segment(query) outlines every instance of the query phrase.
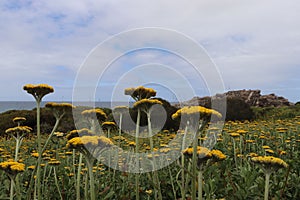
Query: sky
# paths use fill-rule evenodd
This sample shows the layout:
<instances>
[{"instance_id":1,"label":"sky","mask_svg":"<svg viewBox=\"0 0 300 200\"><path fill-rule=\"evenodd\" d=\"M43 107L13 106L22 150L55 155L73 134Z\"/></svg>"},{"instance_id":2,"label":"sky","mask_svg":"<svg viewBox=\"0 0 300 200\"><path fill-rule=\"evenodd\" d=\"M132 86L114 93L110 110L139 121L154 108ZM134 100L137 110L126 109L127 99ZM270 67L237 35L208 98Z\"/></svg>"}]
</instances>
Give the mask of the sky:
<instances>
[{"instance_id":1,"label":"sky","mask_svg":"<svg viewBox=\"0 0 300 200\"><path fill-rule=\"evenodd\" d=\"M45 83L54 87L55 92L44 97L48 101L69 101L73 99L85 101L98 100L104 101L129 99L121 92L124 88L137 86L141 84L155 88L158 96L173 101L192 98L193 95L204 96L219 92L243 89L260 89L263 95L273 93L287 98L292 102L300 101L300 4L296 1L263 0L243 1L223 0L183 1L173 0L147 1L119 0L121 1L107 0L96 1L88 0L65 1L53 0L1 0L0 5L0 82L0 101L29 101L34 99L21 88L28 83ZM188 42L178 39L184 36L198 45L211 59L211 63L202 60L200 64L213 67L201 68L200 73L195 68L193 62L189 62L195 54L197 47L191 47ZM145 48L124 52L124 47L134 47L133 43ZM117 37L128 31L132 34L124 39ZM171 37L163 37L159 30L166 30ZM186 55L177 54L172 48L186 53ZM145 29L146 33L140 34L134 31ZM114 41L113 45L105 45L107 41ZM147 48L155 43L157 48ZM216 72L215 76L211 78L210 73ZM158 31L151 32L154 26ZM213 83L219 83L216 89ZM110 57L110 62L103 62ZM160 45L166 48L159 49Z\"/></svg>"}]
</instances>

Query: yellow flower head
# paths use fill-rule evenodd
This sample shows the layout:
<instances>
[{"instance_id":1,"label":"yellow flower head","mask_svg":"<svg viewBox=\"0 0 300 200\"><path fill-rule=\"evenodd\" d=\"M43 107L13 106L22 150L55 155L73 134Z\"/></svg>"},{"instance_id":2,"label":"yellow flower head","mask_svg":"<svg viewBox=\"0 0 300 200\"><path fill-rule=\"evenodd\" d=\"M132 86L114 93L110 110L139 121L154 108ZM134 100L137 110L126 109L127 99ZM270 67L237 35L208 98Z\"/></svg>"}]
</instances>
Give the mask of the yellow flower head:
<instances>
[{"instance_id":1,"label":"yellow flower head","mask_svg":"<svg viewBox=\"0 0 300 200\"><path fill-rule=\"evenodd\" d=\"M116 126L115 122L111 122L107 121L108 122L104 122L103 121L102 126L104 129L112 128L116 127Z\"/></svg>"},{"instance_id":2,"label":"yellow flower head","mask_svg":"<svg viewBox=\"0 0 300 200\"><path fill-rule=\"evenodd\" d=\"M30 133L32 130L32 128L27 126L19 126L11 128L10 128L5 131L5 133L9 134L20 133Z\"/></svg>"},{"instance_id":3,"label":"yellow flower head","mask_svg":"<svg viewBox=\"0 0 300 200\"><path fill-rule=\"evenodd\" d=\"M199 116L200 119L205 119L213 115L219 118L223 117L222 116L219 112L212 109L210 109L200 106L187 106L189 107L184 107L176 111L172 116L173 119L177 119L182 116L189 116L193 117L195 116Z\"/></svg>"},{"instance_id":4,"label":"yellow flower head","mask_svg":"<svg viewBox=\"0 0 300 200\"><path fill-rule=\"evenodd\" d=\"M197 149L197 154L199 158L211 158L212 154L211 154L210 150L204 147L198 146ZM183 154L188 156L192 156L193 154L193 148L191 147L189 148L188 148L184 150L183 149Z\"/></svg>"},{"instance_id":5,"label":"yellow flower head","mask_svg":"<svg viewBox=\"0 0 300 200\"><path fill-rule=\"evenodd\" d=\"M39 157L39 153L35 152L30 154L32 155L30 156L37 158Z\"/></svg>"},{"instance_id":6,"label":"yellow flower head","mask_svg":"<svg viewBox=\"0 0 300 200\"><path fill-rule=\"evenodd\" d=\"M79 149L86 145L93 146L97 147L95 146L107 147L113 145L113 144L110 139L103 136L84 136L80 137L76 137L69 140L67 144L67 147L72 148Z\"/></svg>"},{"instance_id":7,"label":"yellow flower head","mask_svg":"<svg viewBox=\"0 0 300 200\"><path fill-rule=\"evenodd\" d=\"M81 113L82 115L88 118L94 118L92 117L96 116L98 120L103 121L108 118L107 117L107 116L105 112L101 109L97 108L98 109L93 109L85 110Z\"/></svg>"},{"instance_id":8,"label":"yellow flower head","mask_svg":"<svg viewBox=\"0 0 300 200\"><path fill-rule=\"evenodd\" d=\"M211 153L213 157L213 158L219 161L226 159L226 155L224 154L219 150L211 150L210 154Z\"/></svg>"},{"instance_id":9,"label":"yellow flower head","mask_svg":"<svg viewBox=\"0 0 300 200\"><path fill-rule=\"evenodd\" d=\"M64 133L62 132L54 132L54 135L57 137L63 137L64 135Z\"/></svg>"},{"instance_id":10,"label":"yellow flower head","mask_svg":"<svg viewBox=\"0 0 300 200\"><path fill-rule=\"evenodd\" d=\"M15 117L14 119L13 117L13 122L17 123L21 122L26 121L26 118L24 117Z\"/></svg>"},{"instance_id":11,"label":"yellow flower head","mask_svg":"<svg viewBox=\"0 0 300 200\"><path fill-rule=\"evenodd\" d=\"M48 164L53 166L60 165L61 162L58 160L54 159L50 159L48 163Z\"/></svg>"},{"instance_id":12,"label":"yellow flower head","mask_svg":"<svg viewBox=\"0 0 300 200\"><path fill-rule=\"evenodd\" d=\"M69 140L73 138L82 136L86 136L91 135L89 136L93 135L92 131L86 128L82 128L84 129L77 130L73 130L69 132L66 136L67 139Z\"/></svg>"},{"instance_id":13,"label":"yellow flower head","mask_svg":"<svg viewBox=\"0 0 300 200\"><path fill-rule=\"evenodd\" d=\"M32 94L37 100L41 100L43 96L44 96L50 93L53 93L54 91L53 87L50 86L46 84L37 84L35 85L31 84L27 84L22 88L30 94Z\"/></svg>"},{"instance_id":14,"label":"yellow flower head","mask_svg":"<svg viewBox=\"0 0 300 200\"><path fill-rule=\"evenodd\" d=\"M251 160L252 162L263 165L264 167L269 168L273 167L276 168L287 168L288 166L288 164L284 161L282 159L271 156L258 156L256 157L252 157Z\"/></svg>"},{"instance_id":15,"label":"yellow flower head","mask_svg":"<svg viewBox=\"0 0 300 200\"><path fill-rule=\"evenodd\" d=\"M113 110L114 113L118 113L122 114L128 112L129 108L126 106L116 106Z\"/></svg>"},{"instance_id":16,"label":"yellow flower head","mask_svg":"<svg viewBox=\"0 0 300 200\"><path fill-rule=\"evenodd\" d=\"M150 107L156 104L162 105L162 102L156 99L142 99L138 101L133 104L133 107L136 108L141 108L145 110L152 108Z\"/></svg>"},{"instance_id":17,"label":"yellow flower head","mask_svg":"<svg viewBox=\"0 0 300 200\"><path fill-rule=\"evenodd\" d=\"M17 174L17 173L25 171L25 165L22 163L17 162L10 160L3 162L0 163L0 169L1 169L10 174Z\"/></svg>"},{"instance_id":18,"label":"yellow flower head","mask_svg":"<svg viewBox=\"0 0 300 200\"><path fill-rule=\"evenodd\" d=\"M136 88L126 88L124 92L126 96L127 95L130 95L133 99L137 101L143 99L148 99L148 98L156 96L156 92L155 90L151 88L147 88L142 86L140 86Z\"/></svg>"}]
</instances>

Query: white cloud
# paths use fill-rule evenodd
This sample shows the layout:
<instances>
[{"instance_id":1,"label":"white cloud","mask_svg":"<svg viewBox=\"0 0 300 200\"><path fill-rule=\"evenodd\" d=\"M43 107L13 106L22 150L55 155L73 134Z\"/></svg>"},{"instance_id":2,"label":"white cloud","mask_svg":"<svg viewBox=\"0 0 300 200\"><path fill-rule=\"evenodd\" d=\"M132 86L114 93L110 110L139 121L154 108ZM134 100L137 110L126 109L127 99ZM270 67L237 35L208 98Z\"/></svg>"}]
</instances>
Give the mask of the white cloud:
<instances>
[{"instance_id":1,"label":"white cloud","mask_svg":"<svg viewBox=\"0 0 300 200\"><path fill-rule=\"evenodd\" d=\"M33 82L47 82L57 87L56 93L52 95L53 99L63 96L67 99L71 97L71 89L77 70L91 49L108 37L125 30L142 27L159 27L177 30L191 37L204 46L217 64L223 77L225 86L232 89L255 88L261 88L265 91L280 91L283 86L286 90L284 94L292 101L299 101L298 90L299 80L297 75L300 71L299 65L300 41L300 18L299 14L300 4L295 1L282 2L278 0L254 1L235 1L231 0L221 1L212 0L208 1L187 1L189 2L165 0L157 2L143 0L139 1L91 1L60 1L56 0L46 1L13 1L7 0L0 3L0 38L1 42L0 57L1 81L7 84L1 84L0 91L7 91L5 96L0 97L0 100L20 100L28 98L21 90L23 84ZM133 58L143 61L151 60L151 55L145 53ZM154 57L172 65L176 65L170 57L160 57L154 54ZM173 45L181 46L180 42L174 41ZM63 67L64 71L59 71L59 66ZM194 78L191 72L190 79ZM112 76L114 81L117 77Z\"/></svg>"}]
</instances>

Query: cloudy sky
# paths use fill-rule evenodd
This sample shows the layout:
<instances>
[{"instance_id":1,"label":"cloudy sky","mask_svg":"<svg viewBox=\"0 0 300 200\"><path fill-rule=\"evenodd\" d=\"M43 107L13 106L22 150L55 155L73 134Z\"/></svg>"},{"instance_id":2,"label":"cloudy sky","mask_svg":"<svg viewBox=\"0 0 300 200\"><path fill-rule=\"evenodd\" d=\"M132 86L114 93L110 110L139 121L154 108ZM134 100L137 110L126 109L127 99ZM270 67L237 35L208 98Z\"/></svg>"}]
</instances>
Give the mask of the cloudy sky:
<instances>
[{"instance_id":1,"label":"cloudy sky","mask_svg":"<svg viewBox=\"0 0 300 200\"><path fill-rule=\"evenodd\" d=\"M125 31L147 27L154 27L173 31L190 38L206 51L215 65L219 74L214 81L224 83L224 90L249 89L261 89L263 94L274 93L287 98L293 102L300 101L300 5L298 1L261 0L245 1L218 0L194 1L179 1L169 0L153 1L141 0L137 1L127 0L114 1L110 0L93 1L89 0L64 1L52 0L1 0L0 5L0 70L1 89L0 101L34 100L22 90L22 86L27 83L46 83L52 85L55 89L55 93L47 96L47 100L67 101L72 99L74 88L95 87L95 93L83 92L79 100L89 100L93 99L106 101L111 99L116 88L130 87L148 81L148 85L157 89L158 95L172 101L181 94L188 98L190 93L185 94L187 85L194 89L196 95L202 96L218 90L211 90L207 74L213 69L200 69L201 76L195 72L192 65L172 51L147 48L150 44L144 40L149 39L152 43L156 41L158 45L164 44L168 47L187 48L175 36L164 40L157 34L151 33L153 37L138 35L134 37L129 37L114 46L107 46L97 58L90 58L103 41L111 40L115 35ZM83 68L88 64L101 65L103 60L113 55L123 55L112 59L104 74L96 73L94 68L89 67ZM123 43L129 45L138 41L145 48L125 53L122 47ZM98 77L98 82L89 81L89 77ZM75 83L80 76L85 76L82 82ZM116 99L121 99L123 95L118 95Z\"/></svg>"}]
</instances>

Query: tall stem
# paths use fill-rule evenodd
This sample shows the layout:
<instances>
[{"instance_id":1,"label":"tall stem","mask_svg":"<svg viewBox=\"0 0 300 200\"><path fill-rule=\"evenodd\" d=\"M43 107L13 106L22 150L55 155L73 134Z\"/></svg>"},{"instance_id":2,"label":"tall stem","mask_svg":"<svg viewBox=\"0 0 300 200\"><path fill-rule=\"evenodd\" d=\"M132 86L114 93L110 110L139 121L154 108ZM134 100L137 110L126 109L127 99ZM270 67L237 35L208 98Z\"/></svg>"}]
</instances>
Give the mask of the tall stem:
<instances>
[{"instance_id":1,"label":"tall stem","mask_svg":"<svg viewBox=\"0 0 300 200\"><path fill-rule=\"evenodd\" d=\"M234 158L235 166L237 170L237 161L236 148L235 140L236 139L232 138L233 142L233 146Z\"/></svg>"},{"instance_id":2,"label":"tall stem","mask_svg":"<svg viewBox=\"0 0 300 200\"><path fill-rule=\"evenodd\" d=\"M95 200L96 199L95 194L95 186L93 172L93 161L88 158L86 158L88 170L89 175L90 189L90 196L91 200Z\"/></svg>"},{"instance_id":3,"label":"tall stem","mask_svg":"<svg viewBox=\"0 0 300 200\"><path fill-rule=\"evenodd\" d=\"M188 129L188 126L189 122L187 122L188 124L186 125L182 141L181 150L181 171L182 169L181 175L181 179L182 183L181 184L181 193L182 199L185 199L185 168L184 157L183 153L182 153L185 148L185 142Z\"/></svg>"},{"instance_id":4,"label":"tall stem","mask_svg":"<svg viewBox=\"0 0 300 200\"><path fill-rule=\"evenodd\" d=\"M56 122L49 136L48 137L46 142L45 143L41 152L42 153L45 151L49 142L57 128L61 118L58 118L57 117Z\"/></svg>"},{"instance_id":5,"label":"tall stem","mask_svg":"<svg viewBox=\"0 0 300 200\"><path fill-rule=\"evenodd\" d=\"M40 106L41 100L37 99L37 131L38 149L38 155L37 172L36 176L37 180L37 196L38 200L42 200L41 193L41 182L40 178L41 170L41 160L42 154L41 141L40 124Z\"/></svg>"},{"instance_id":6,"label":"tall stem","mask_svg":"<svg viewBox=\"0 0 300 200\"><path fill-rule=\"evenodd\" d=\"M198 173L198 200L202 200L203 199L202 195L203 191L202 180L203 182L203 172L201 168Z\"/></svg>"},{"instance_id":7,"label":"tall stem","mask_svg":"<svg viewBox=\"0 0 300 200\"><path fill-rule=\"evenodd\" d=\"M137 166L136 166L138 170L140 169L139 162L138 151L139 153L139 134L140 118L141 112L139 108L138 110L136 126L136 134L135 139L136 147L135 145L136 160ZM136 196L136 200L139 200L139 173L137 173L135 177L135 184Z\"/></svg>"},{"instance_id":8,"label":"tall stem","mask_svg":"<svg viewBox=\"0 0 300 200\"><path fill-rule=\"evenodd\" d=\"M269 192L269 183L271 172L268 172L268 170L265 174L265 189L264 196L264 200L268 200Z\"/></svg>"},{"instance_id":9,"label":"tall stem","mask_svg":"<svg viewBox=\"0 0 300 200\"><path fill-rule=\"evenodd\" d=\"M158 198L161 200L162 200L162 196L161 192L160 183L158 175L156 168L155 160L154 155L153 149L154 151L153 145L154 147L153 142L152 133L151 120L151 116L150 112L147 112L148 129L150 142L150 148L152 153L153 165L153 171L154 169L153 173L155 186L157 186L156 192L158 193Z\"/></svg>"},{"instance_id":10,"label":"tall stem","mask_svg":"<svg viewBox=\"0 0 300 200\"><path fill-rule=\"evenodd\" d=\"M195 136L195 137L193 141L193 147L192 164L192 177L193 175L192 180L192 199L195 200L196 198L196 175L197 167L196 169L197 165L197 153L198 139L198 135L196 131Z\"/></svg>"},{"instance_id":11,"label":"tall stem","mask_svg":"<svg viewBox=\"0 0 300 200\"><path fill-rule=\"evenodd\" d=\"M80 200L81 199L80 196L80 188L81 174L82 162L83 154L81 153L80 152L79 159L77 175L76 190L76 200Z\"/></svg>"},{"instance_id":12,"label":"tall stem","mask_svg":"<svg viewBox=\"0 0 300 200\"><path fill-rule=\"evenodd\" d=\"M10 200L13 200L14 194L14 183L12 179L10 181Z\"/></svg>"},{"instance_id":13,"label":"tall stem","mask_svg":"<svg viewBox=\"0 0 300 200\"><path fill-rule=\"evenodd\" d=\"M56 171L56 167L53 168L54 174L55 184L57 188L60 198L63 199L61 192L59 188L57 176Z\"/></svg>"},{"instance_id":14,"label":"tall stem","mask_svg":"<svg viewBox=\"0 0 300 200\"><path fill-rule=\"evenodd\" d=\"M18 154L20 146L20 139L19 134L16 139L16 144L15 153L15 157L14 161L17 161L18 159Z\"/></svg>"}]
</instances>

